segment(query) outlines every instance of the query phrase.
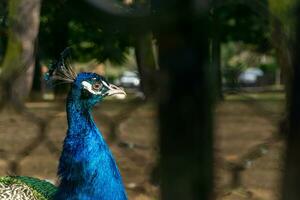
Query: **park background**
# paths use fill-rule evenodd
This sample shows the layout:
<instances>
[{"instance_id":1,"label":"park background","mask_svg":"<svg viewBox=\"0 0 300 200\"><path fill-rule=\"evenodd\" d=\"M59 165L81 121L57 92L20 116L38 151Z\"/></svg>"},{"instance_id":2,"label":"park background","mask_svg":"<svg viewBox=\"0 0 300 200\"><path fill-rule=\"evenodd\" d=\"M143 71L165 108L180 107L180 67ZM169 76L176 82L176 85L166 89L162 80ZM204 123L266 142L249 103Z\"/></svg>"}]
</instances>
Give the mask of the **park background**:
<instances>
[{"instance_id":1,"label":"park background","mask_svg":"<svg viewBox=\"0 0 300 200\"><path fill-rule=\"evenodd\" d=\"M249 199L274 200L278 199L291 200L300 199L298 188L300 178L299 141L300 111L297 91L299 79L298 61L299 35L298 0L279 1L275 0L188 0L184 1L148 0L1 0L0 8L0 175L21 175L37 177L58 184L56 173L63 140L67 127L65 108L65 99L69 86L65 84L47 84L44 80L44 73L66 47L70 49L69 61L76 71L92 71L103 75L111 82L124 87L128 95L126 99L108 98L93 110L95 120L112 150L122 174L129 198L134 200L177 199L203 199L233 200Z\"/></svg>"}]
</instances>

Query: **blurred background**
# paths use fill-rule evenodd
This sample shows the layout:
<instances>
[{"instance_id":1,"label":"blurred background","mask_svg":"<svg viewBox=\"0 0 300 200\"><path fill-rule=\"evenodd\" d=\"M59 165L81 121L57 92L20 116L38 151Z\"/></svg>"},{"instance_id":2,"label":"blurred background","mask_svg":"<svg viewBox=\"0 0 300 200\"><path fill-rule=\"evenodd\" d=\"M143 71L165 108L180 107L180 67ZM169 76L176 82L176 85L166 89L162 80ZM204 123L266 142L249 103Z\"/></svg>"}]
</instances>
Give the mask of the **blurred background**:
<instances>
[{"instance_id":1,"label":"blurred background","mask_svg":"<svg viewBox=\"0 0 300 200\"><path fill-rule=\"evenodd\" d=\"M67 46L71 49L71 64L77 72L91 71L105 76L108 81L124 88L128 95L126 99L108 98L94 109L94 118L115 156L128 192L129 199L135 200L178 199L196 199L241 200L245 199L274 200L278 199L299 200L300 162L300 108L297 90L299 84L298 55L299 42L298 31L297 0L181 0L21 0L0 0L0 175L21 175L38 177L57 184L57 165L67 127L65 108L65 98L70 87L66 84L48 85L43 78L49 67Z\"/></svg>"}]
</instances>

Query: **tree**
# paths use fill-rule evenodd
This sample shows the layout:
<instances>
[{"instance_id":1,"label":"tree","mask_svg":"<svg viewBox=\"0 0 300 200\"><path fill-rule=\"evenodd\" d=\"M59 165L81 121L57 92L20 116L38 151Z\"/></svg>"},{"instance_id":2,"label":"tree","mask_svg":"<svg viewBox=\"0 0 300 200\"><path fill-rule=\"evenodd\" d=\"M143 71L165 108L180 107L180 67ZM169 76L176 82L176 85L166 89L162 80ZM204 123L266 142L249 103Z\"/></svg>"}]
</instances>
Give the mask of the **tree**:
<instances>
[{"instance_id":1,"label":"tree","mask_svg":"<svg viewBox=\"0 0 300 200\"><path fill-rule=\"evenodd\" d=\"M137 31L133 34L135 39L134 45L137 64L138 69L141 80L141 88L146 98L152 98L156 96L157 90L157 81L156 83L157 68L154 53L154 41L153 43L154 38L152 33L150 30L151 27L148 28L136 30ZM132 6L136 10L141 9L151 11L151 5L150 0L146 1L139 1L141 0L132 2Z\"/></svg>"},{"instance_id":2,"label":"tree","mask_svg":"<svg viewBox=\"0 0 300 200\"><path fill-rule=\"evenodd\" d=\"M222 85L223 87L222 80L222 75L221 56L221 36L219 32L220 30L220 24L221 22L217 13L213 13L212 16L212 25L211 44L211 59L212 69L214 76L214 80L216 83L216 92L215 96L217 101L219 100L223 100L224 98L222 90Z\"/></svg>"},{"instance_id":3,"label":"tree","mask_svg":"<svg viewBox=\"0 0 300 200\"><path fill-rule=\"evenodd\" d=\"M6 47L7 39L7 1L5 0L0 2L0 63L2 62Z\"/></svg>"},{"instance_id":4,"label":"tree","mask_svg":"<svg viewBox=\"0 0 300 200\"><path fill-rule=\"evenodd\" d=\"M290 92L290 97L288 107L288 122L289 130L286 136L285 168L283 181L282 186L283 187L282 194L282 200L296 200L300 199L300 192L298 187L300 183L300 158L299 154L300 150L300 128L299 124L300 114L300 96L299 92L300 84L300 61L299 57L300 51L300 13L299 15L300 2L297 0L297 13L296 18L297 22L296 29L296 40L293 46L294 47L292 67L293 73L291 77L290 84L291 87L287 88Z\"/></svg>"},{"instance_id":5,"label":"tree","mask_svg":"<svg viewBox=\"0 0 300 200\"><path fill-rule=\"evenodd\" d=\"M0 84L1 88L0 99L2 107L8 104L12 104L21 106L22 98L19 93L21 91L25 91L24 95L28 94L31 83L30 80L24 80L24 78L29 77L25 74L30 72L33 68L35 60L34 54L35 42L38 33L39 23L39 19L41 0L25 0L21 1L17 0L10 0L8 3L8 23L7 37L8 39L5 54L1 68ZM21 89L23 90L16 91L17 83L19 83L19 87L26 86ZM28 84L22 84L22 79Z\"/></svg>"},{"instance_id":6,"label":"tree","mask_svg":"<svg viewBox=\"0 0 300 200\"><path fill-rule=\"evenodd\" d=\"M153 42L153 37L151 32L147 32L143 33L137 34L135 44L135 52L138 69L141 79L141 88L146 98L151 98L155 96L157 92L157 81L156 83L157 68L154 55Z\"/></svg>"},{"instance_id":7,"label":"tree","mask_svg":"<svg viewBox=\"0 0 300 200\"><path fill-rule=\"evenodd\" d=\"M158 15L155 21L159 22L158 30L155 31L158 39L160 73L159 114L161 186L161 195L162 199L173 199L206 200L211 198L212 193L213 173L213 169L212 108L213 110L212 92L214 88L211 81L211 74L208 65L208 52L209 50L208 31L202 27L208 27L208 1L166 1L154 1L154 10Z\"/></svg>"},{"instance_id":8,"label":"tree","mask_svg":"<svg viewBox=\"0 0 300 200\"><path fill-rule=\"evenodd\" d=\"M294 31L295 23L295 17L292 12L294 8L297 1L293 0L281 1L269 0L270 8L272 15L271 19L272 31L271 37L273 46L275 50L277 61L280 68L281 74L282 79L285 86L286 108L286 112L282 119L280 123L280 135L285 136L289 131L289 111L291 99L291 91L293 75L292 52L293 51L292 47L295 30Z\"/></svg>"}]
</instances>

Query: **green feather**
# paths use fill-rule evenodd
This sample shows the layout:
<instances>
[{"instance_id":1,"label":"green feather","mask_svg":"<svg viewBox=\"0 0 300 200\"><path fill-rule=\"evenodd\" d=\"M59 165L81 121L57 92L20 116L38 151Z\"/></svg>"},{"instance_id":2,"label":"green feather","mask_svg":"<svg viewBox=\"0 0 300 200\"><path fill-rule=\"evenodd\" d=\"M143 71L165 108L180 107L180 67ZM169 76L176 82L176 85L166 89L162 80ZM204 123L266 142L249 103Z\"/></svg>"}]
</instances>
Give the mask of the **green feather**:
<instances>
[{"instance_id":1,"label":"green feather","mask_svg":"<svg viewBox=\"0 0 300 200\"><path fill-rule=\"evenodd\" d=\"M56 194L57 188L57 187L50 183L46 181L35 178L23 176L7 176L5 177L0 177L0 183L2 183L6 185L18 184L25 185L30 188L32 189L32 191L37 198L37 199L42 200L49 200L53 199L55 192Z\"/></svg>"}]
</instances>

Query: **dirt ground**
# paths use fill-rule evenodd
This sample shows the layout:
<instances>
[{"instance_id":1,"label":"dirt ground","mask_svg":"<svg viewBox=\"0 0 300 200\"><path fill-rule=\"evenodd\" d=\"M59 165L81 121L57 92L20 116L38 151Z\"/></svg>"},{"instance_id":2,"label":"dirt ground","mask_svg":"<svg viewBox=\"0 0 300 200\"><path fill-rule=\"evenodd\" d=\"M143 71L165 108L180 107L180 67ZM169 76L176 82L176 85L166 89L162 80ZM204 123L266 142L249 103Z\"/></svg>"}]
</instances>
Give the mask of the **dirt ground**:
<instances>
[{"instance_id":1,"label":"dirt ground","mask_svg":"<svg viewBox=\"0 0 300 200\"><path fill-rule=\"evenodd\" d=\"M215 123L216 130L215 139L216 165L216 193L219 200L251 199L274 200L278 199L280 176L282 169L281 164L283 145L280 140L273 140L277 134L277 123L282 115L283 101L283 94L247 94L245 95L235 95L227 96L226 100L217 107ZM151 104L141 104L136 102L109 100L104 102L94 110L95 120L110 146L119 166L130 200L150 200L159 199L159 187L150 183L150 175L156 162L157 144L157 129L155 106ZM0 176L17 173L22 175L38 177L56 183L56 170L60 151L67 126L63 103L43 102L28 102L27 106L31 111L48 123L45 123L27 115L24 116L9 112L0 112ZM245 167L239 173L238 185L234 184L232 164L242 163ZM42 132L43 123L46 131ZM115 132L115 137L112 137L111 132ZM257 149L262 152L257 156Z\"/></svg>"},{"instance_id":2,"label":"dirt ground","mask_svg":"<svg viewBox=\"0 0 300 200\"><path fill-rule=\"evenodd\" d=\"M252 95L247 94L239 96L229 96L227 101L221 103L217 109L216 122L216 139L215 143L216 161L216 190L218 195L218 199L227 200L255 199L258 200L274 200L279 199L280 189L280 181L282 169L282 162L284 146L282 140L278 138L278 122L282 118L284 103L282 94L270 94ZM233 174L232 167L228 166L228 163L242 163L244 168L240 172L239 186L233 186ZM227 162L227 167L223 162Z\"/></svg>"}]
</instances>

